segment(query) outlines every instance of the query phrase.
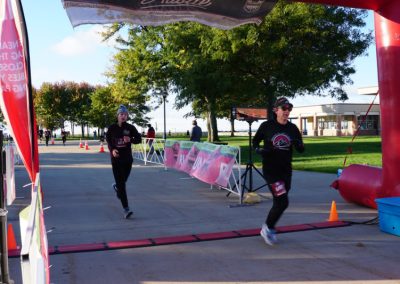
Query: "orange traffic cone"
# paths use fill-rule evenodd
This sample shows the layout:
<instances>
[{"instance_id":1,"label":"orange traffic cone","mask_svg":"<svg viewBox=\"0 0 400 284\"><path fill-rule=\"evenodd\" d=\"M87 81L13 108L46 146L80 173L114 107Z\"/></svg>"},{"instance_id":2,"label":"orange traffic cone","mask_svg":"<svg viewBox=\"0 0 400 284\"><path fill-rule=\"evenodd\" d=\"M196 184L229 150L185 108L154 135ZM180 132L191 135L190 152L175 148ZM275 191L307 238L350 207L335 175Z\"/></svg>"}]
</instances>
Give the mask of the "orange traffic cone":
<instances>
[{"instance_id":1,"label":"orange traffic cone","mask_svg":"<svg viewBox=\"0 0 400 284\"><path fill-rule=\"evenodd\" d=\"M7 243L8 251L12 250L16 250L18 249L12 224L8 224L7 237Z\"/></svg>"},{"instance_id":2,"label":"orange traffic cone","mask_svg":"<svg viewBox=\"0 0 400 284\"><path fill-rule=\"evenodd\" d=\"M101 142L100 147L100 151L98 152L103 153L105 152L103 144L103 142Z\"/></svg>"},{"instance_id":3,"label":"orange traffic cone","mask_svg":"<svg viewBox=\"0 0 400 284\"><path fill-rule=\"evenodd\" d=\"M331 206L330 215L328 221L330 222L334 222L339 220L337 211L336 206L336 202L334 201L333 200Z\"/></svg>"},{"instance_id":4,"label":"orange traffic cone","mask_svg":"<svg viewBox=\"0 0 400 284\"><path fill-rule=\"evenodd\" d=\"M82 148L83 148L82 140L80 139L79 147Z\"/></svg>"},{"instance_id":5,"label":"orange traffic cone","mask_svg":"<svg viewBox=\"0 0 400 284\"><path fill-rule=\"evenodd\" d=\"M85 143L85 150L89 150L88 142L86 140Z\"/></svg>"},{"instance_id":6,"label":"orange traffic cone","mask_svg":"<svg viewBox=\"0 0 400 284\"><path fill-rule=\"evenodd\" d=\"M51 144L54 145L55 143L54 138L51 139Z\"/></svg>"}]
</instances>

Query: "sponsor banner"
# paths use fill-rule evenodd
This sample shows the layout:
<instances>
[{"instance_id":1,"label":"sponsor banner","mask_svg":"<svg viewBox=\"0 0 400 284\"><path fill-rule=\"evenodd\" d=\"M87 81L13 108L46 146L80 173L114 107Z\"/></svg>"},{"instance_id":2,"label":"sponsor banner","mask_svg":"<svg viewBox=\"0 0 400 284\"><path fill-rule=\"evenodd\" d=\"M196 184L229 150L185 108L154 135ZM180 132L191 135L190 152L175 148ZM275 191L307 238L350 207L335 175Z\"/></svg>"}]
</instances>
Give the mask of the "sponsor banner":
<instances>
[{"instance_id":1,"label":"sponsor banner","mask_svg":"<svg viewBox=\"0 0 400 284\"><path fill-rule=\"evenodd\" d=\"M177 160L179 150L180 146L179 141L170 140L166 140L165 145L165 166L170 168L174 167Z\"/></svg>"},{"instance_id":2,"label":"sponsor banner","mask_svg":"<svg viewBox=\"0 0 400 284\"><path fill-rule=\"evenodd\" d=\"M214 147L209 146L207 149L201 149L197 157L195 164L191 173L191 175L202 181L210 184L217 185L225 187L228 185L229 178L232 172L233 166L235 162L235 158L238 152L238 148L231 147L227 146L221 146L213 145Z\"/></svg>"},{"instance_id":3,"label":"sponsor banner","mask_svg":"<svg viewBox=\"0 0 400 284\"><path fill-rule=\"evenodd\" d=\"M186 156L185 159L180 168L180 170L190 174L190 173L197 158L197 156L200 151L203 144L204 143L194 142L189 152Z\"/></svg>"},{"instance_id":4,"label":"sponsor banner","mask_svg":"<svg viewBox=\"0 0 400 284\"><path fill-rule=\"evenodd\" d=\"M6 172L4 176L5 181L4 183L5 189L6 195L5 193L7 204L8 206L12 204L16 197L15 188L15 159L14 146L8 144L5 148L6 171Z\"/></svg>"},{"instance_id":5,"label":"sponsor banner","mask_svg":"<svg viewBox=\"0 0 400 284\"><path fill-rule=\"evenodd\" d=\"M212 175L210 175L209 169L212 165L215 154L214 153L220 149L222 145L217 145L209 143L203 143L203 145L197 156L197 157L190 172L190 175L204 182L208 183L213 184L213 179Z\"/></svg>"},{"instance_id":6,"label":"sponsor banner","mask_svg":"<svg viewBox=\"0 0 400 284\"><path fill-rule=\"evenodd\" d=\"M225 146L221 146L220 151L216 151L214 155L214 161L210 167L209 166L210 175L213 173L218 172L218 176L216 178L214 183L223 187L227 187L230 175L231 175L239 149L240 148Z\"/></svg>"},{"instance_id":7,"label":"sponsor banner","mask_svg":"<svg viewBox=\"0 0 400 284\"><path fill-rule=\"evenodd\" d=\"M179 141L180 146L179 149L177 156L177 159L175 164L174 167L179 170L182 170L182 167L187 155L189 155L188 154L192 147L195 142L191 141Z\"/></svg>"},{"instance_id":8,"label":"sponsor banner","mask_svg":"<svg viewBox=\"0 0 400 284\"><path fill-rule=\"evenodd\" d=\"M142 0L136 1L114 0L63 0L64 7L73 26L77 26L83 24L102 24L120 22L128 22L140 25L159 25L182 21L193 21L223 29L229 29L243 24L252 23L260 24L262 20L273 8L278 0L229 0L227 5L227 0Z\"/></svg>"}]
</instances>

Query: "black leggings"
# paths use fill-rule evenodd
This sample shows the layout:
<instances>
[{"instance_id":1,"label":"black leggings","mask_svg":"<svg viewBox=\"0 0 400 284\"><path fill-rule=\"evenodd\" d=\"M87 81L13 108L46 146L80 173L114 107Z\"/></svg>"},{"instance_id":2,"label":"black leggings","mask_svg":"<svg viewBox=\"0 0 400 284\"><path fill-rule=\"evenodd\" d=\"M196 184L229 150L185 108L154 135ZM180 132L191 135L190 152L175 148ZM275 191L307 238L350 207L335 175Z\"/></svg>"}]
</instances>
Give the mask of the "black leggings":
<instances>
[{"instance_id":1,"label":"black leggings","mask_svg":"<svg viewBox=\"0 0 400 284\"><path fill-rule=\"evenodd\" d=\"M278 197L273 196L273 205L269 212L265 222L270 229L275 229L275 226L284 212L288 207L289 203L288 194L286 193L284 194L283 194Z\"/></svg>"},{"instance_id":2,"label":"black leggings","mask_svg":"<svg viewBox=\"0 0 400 284\"><path fill-rule=\"evenodd\" d=\"M282 175L272 175L263 168L263 174L273 197L273 203L272 207L269 212L265 222L269 229L274 229L277 223L289 205L289 201L288 194L291 187L291 173ZM285 184L286 193L276 197L274 195L270 184L271 184L277 181L283 181Z\"/></svg>"},{"instance_id":3,"label":"black leggings","mask_svg":"<svg viewBox=\"0 0 400 284\"><path fill-rule=\"evenodd\" d=\"M132 161L123 162L119 161L120 162L112 162L112 168L115 181L118 192L118 197L120 198L122 206L124 209L129 207L128 202L126 190L126 183L129 177L132 167Z\"/></svg>"}]
</instances>

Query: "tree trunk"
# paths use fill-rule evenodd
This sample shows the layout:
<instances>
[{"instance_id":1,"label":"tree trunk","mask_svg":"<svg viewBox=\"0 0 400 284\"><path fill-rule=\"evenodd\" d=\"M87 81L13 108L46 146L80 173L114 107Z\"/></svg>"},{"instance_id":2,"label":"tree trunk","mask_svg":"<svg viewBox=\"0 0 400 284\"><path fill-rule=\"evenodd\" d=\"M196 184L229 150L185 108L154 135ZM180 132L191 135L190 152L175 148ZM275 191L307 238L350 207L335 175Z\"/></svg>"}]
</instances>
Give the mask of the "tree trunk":
<instances>
[{"instance_id":1,"label":"tree trunk","mask_svg":"<svg viewBox=\"0 0 400 284\"><path fill-rule=\"evenodd\" d=\"M85 125L83 124L81 124L81 130L82 138L86 137L84 136L85 130L84 132L85 128L84 130Z\"/></svg>"},{"instance_id":2,"label":"tree trunk","mask_svg":"<svg viewBox=\"0 0 400 284\"><path fill-rule=\"evenodd\" d=\"M218 135L217 120L215 110L215 102L211 100L208 103L207 121L208 135L208 142L213 142L220 141Z\"/></svg>"},{"instance_id":3,"label":"tree trunk","mask_svg":"<svg viewBox=\"0 0 400 284\"><path fill-rule=\"evenodd\" d=\"M230 136L233 137L235 136L234 132L235 134L235 129L234 118L231 118L230 122L231 124L231 132Z\"/></svg>"},{"instance_id":4,"label":"tree trunk","mask_svg":"<svg viewBox=\"0 0 400 284\"><path fill-rule=\"evenodd\" d=\"M276 116L273 110L273 105L275 101L275 100L274 96L268 95L267 96L267 112L268 120L277 118L274 116Z\"/></svg>"}]
</instances>

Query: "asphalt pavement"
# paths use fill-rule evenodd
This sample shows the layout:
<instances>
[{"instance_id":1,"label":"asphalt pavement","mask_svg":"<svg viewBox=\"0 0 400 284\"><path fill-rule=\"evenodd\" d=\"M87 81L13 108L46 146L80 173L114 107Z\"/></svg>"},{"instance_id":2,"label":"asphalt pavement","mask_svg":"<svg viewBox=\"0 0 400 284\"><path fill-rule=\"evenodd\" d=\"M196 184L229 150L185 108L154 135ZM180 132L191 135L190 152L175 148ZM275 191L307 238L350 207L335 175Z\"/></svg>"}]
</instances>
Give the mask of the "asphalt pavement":
<instances>
[{"instance_id":1,"label":"asphalt pavement","mask_svg":"<svg viewBox=\"0 0 400 284\"><path fill-rule=\"evenodd\" d=\"M290 196L290 205L278 225L283 231L278 235L279 243L273 247L266 245L257 233L271 205L271 197L265 186L258 191L262 202L251 206L239 206L238 197L192 178L185 173L155 165L135 161L127 186L128 198L134 213L133 218L127 220L123 218L122 207L111 186L113 179L108 151L99 154L100 145L99 141L89 141L89 151L79 147L79 142L69 141L65 147L59 141L54 145L39 144L40 160L40 171L49 247L52 253L49 258L51 283L63 284L70 283L215 283L400 283L400 238L380 231L378 224L366 225L361 223L371 220L379 215L376 210L348 203L342 199L338 192L329 187L336 175L295 171ZM18 245L20 241L18 214L30 201L30 187L22 187L29 182L24 166L16 166L17 200L9 207L8 222L13 224ZM325 223L329 217L332 201L336 201L339 220L352 225L330 228L319 228L312 225ZM11 279L18 283L22 283L19 257L10 257L9 262ZM257 173L253 173L255 188L265 183ZM312 230L301 230L303 224L311 224ZM252 232L246 235L242 232Z\"/></svg>"}]
</instances>

